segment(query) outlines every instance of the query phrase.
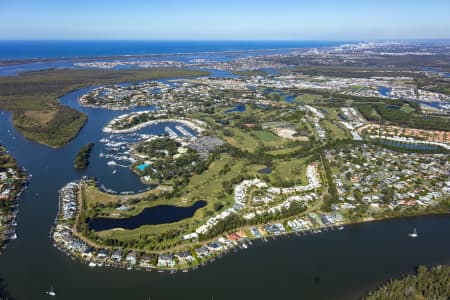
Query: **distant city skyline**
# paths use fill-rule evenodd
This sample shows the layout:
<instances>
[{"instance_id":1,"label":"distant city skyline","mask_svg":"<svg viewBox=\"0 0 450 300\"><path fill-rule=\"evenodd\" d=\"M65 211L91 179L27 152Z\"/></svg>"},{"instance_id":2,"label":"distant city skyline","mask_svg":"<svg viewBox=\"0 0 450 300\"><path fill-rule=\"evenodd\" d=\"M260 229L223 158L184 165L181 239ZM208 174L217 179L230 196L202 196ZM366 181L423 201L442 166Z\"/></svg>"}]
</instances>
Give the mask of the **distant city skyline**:
<instances>
[{"instance_id":1,"label":"distant city skyline","mask_svg":"<svg viewBox=\"0 0 450 300\"><path fill-rule=\"evenodd\" d=\"M69 40L73 39L92 40L277 40L372 40L395 39L450 39L450 1L438 0L385 1L327 0L305 1L301 0L257 1L253 0L245 1L230 0L221 2L200 0L189 1L169 0L159 2L139 0L120 1L90 0L67 1L45 0L38 1L26 0L0 0L0 39L5 40L43 39L54 40Z\"/></svg>"}]
</instances>

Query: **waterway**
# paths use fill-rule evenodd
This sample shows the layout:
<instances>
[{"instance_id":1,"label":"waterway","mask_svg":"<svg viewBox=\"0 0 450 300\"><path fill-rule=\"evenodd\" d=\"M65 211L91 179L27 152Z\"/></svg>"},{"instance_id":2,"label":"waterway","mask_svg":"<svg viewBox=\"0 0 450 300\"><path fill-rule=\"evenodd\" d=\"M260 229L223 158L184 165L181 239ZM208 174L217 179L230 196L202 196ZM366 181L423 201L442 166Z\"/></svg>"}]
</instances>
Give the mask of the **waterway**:
<instances>
[{"instance_id":1,"label":"waterway","mask_svg":"<svg viewBox=\"0 0 450 300\"><path fill-rule=\"evenodd\" d=\"M89 121L74 140L61 149L52 149L26 140L12 128L10 114L0 111L0 143L6 146L22 166L26 167L33 176L32 181L23 195L17 220L18 239L10 243L0 258L0 277L5 279L12 295L19 300L30 300L48 299L44 292L52 284L57 294L57 299L144 299L212 299L281 299L355 299L389 278L413 271L414 265L427 264L450 263L450 216L432 216L392 220L348 226L344 230L300 237L293 236L271 240L267 243L255 242L249 249L226 255L221 259L199 270L174 274L104 268L91 268L70 259L52 245L49 234L58 206L58 190L68 182L84 175L94 176L107 187L119 191L136 191L147 188L133 172L126 171L113 175L110 169L98 155L102 148L96 145L91 156L91 162L87 170L78 171L73 168L73 159L80 147L92 141L97 141L103 136L101 130L109 120L128 111L112 111L80 107L75 99L89 89L85 89L65 95L60 101L89 115ZM416 226L420 237L412 240L407 235Z\"/></svg>"}]
</instances>

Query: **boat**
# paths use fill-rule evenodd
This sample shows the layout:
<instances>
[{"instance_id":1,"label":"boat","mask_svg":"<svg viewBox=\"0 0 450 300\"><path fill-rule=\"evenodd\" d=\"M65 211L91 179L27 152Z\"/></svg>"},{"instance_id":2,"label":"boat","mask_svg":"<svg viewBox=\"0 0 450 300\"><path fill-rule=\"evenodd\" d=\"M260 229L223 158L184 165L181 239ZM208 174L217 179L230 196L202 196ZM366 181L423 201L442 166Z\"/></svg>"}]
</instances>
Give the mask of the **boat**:
<instances>
[{"instance_id":1,"label":"boat","mask_svg":"<svg viewBox=\"0 0 450 300\"><path fill-rule=\"evenodd\" d=\"M92 262L90 262L89 264L89 268L90 266L92 268L97 266L96 263Z\"/></svg>"},{"instance_id":2,"label":"boat","mask_svg":"<svg viewBox=\"0 0 450 300\"><path fill-rule=\"evenodd\" d=\"M407 235L412 238L417 238L418 236L416 229L417 228L414 228L414 232Z\"/></svg>"},{"instance_id":3,"label":"boat","mask_svg":"<svg viewBox=\"0 0 450 300\"><path fill-rule=\"evenodd\" d=\"M115 166L118 164L114 161L110 161L106 163L108 164L106 165L111 166Z\"/></svg>"},{"instance_id":4,"label":"boat","mask_svg":"<svg viewBox=\"0 0 450 300\"><path fill-rule=\"evenodd\" d=\"M344 228L345 227L342 226L338 227L338 230L343 230Z\"/></svg>"},{"instance_id":5,"label":"boat","mask_svg":"<svg viewBox=\"0 0 450 300\"><path fill-rule=\"evenodd\" d=\"M50 296L55 297L56 295L56 293L54 291L52 286L50 286L50 290L46 291L46 295L47 294Z\"/></svg>"},{"instance_id":6,"label":"boat","mask_svg":"<svg viewBox=\"0 0 450 300\"><path fill-rule=\"evenodd\" d=\"M112 174L116 174L117 172L117 170L113 170Z\"/></svg>"}]
</instances>

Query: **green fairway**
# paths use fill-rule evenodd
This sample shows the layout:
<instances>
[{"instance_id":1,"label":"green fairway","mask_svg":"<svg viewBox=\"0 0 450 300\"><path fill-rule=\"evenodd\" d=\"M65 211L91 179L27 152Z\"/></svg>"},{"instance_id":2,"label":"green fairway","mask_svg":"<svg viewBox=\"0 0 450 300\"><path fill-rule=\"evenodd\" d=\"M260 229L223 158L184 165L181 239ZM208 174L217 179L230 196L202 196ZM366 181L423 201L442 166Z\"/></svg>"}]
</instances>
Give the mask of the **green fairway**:
<instances>
[{"instance_id":1,"label":"green fairway","mask_svg":"<svg viewBox=\"0 0 450 300\"><path fill-rule=\"evenodd\" d=\"M261 142L269 144L270 142L270 144L281 141L282 139L273 133L269 131L263 130L256 130L258 131L254 131L253 133Z\"/></svg>"}]
</instances>

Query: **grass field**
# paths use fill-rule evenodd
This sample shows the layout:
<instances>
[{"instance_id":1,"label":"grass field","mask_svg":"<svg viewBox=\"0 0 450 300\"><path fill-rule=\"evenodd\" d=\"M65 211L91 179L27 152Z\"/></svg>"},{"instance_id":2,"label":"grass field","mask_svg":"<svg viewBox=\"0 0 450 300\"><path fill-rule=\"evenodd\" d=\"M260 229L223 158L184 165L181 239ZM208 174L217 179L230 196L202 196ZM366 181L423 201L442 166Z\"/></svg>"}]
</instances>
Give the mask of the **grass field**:
<instances>
[{"instance_id":1,"label":"grass field","mask_svg":"<svg viewBox=\"0 0 450 300\"><path fill-rule=\"evenodd\" d=\"M166 204L180 206L189 206L199 200L203 200L207 202L206 206L197 210L193 217L182 220L174 223L155 225L146 225L133 230L114 229L98 232L98 235L102 238L112 238L121 240L136 239L142 234L149 235L157 234L179 228L189 228L199 224L202 221L211 213L215 211L216 204L220 204L223 207L228 207L233 204L231 195L223 195L223 182L239 175L246 161L235 160L227 154L223 154L220 158L212 162L207 170L199 175L194 175L187 186L183 188L179 197L167 199L160 199L153 201L145 201L139 202L133 210L125 212L129 215L135 215L141 212L143 208ZM92 207L92 203L106 202L111 201L118 201L126 199L141 198L152 191L139 195L128 195L113 196L114 200L111 199L111 195L98 191L87 197L88 206ZM231 170L224 175L219 172L228 164Z\"/></svg>"},{"instance_id":2,"label":"grass field","mask_svg":"<svg viewBox=\"0 0 450 300\"><path fill-rule=\"evenodd\" d=\"M231 145L241 149L242 150L246 150L250 152L254 152L258 146L258 141L247 132L245 132L237 128L232 128L230 129L233 134L233 136L223 136L224 139Z\"/></svg>"},{"instance_id":3,"label":"grass field","mask_svg":"<svg viewBox=\"0 0 450 300\"><path fill-rule=\"evenodd\" d=\"M78 88L98 84L106 84L177 77L185 77L207 75L207 72L182 69L160 68L146 70L78 70L72 69L39 71L23 73L17 76L5 77L0 78L0 108L7 110L12 113L14 126L28 139L54 147L61 147L75 137L87 120L86 116L75 110L58 104L58 97Z\"/></svg>"},{"instance_id":4,"label":"grass field","mask_svg":"<svg viewBox=\"0 0 450 300\"><path fill-rule=\"evenodd\" d=\"M296 185L303 185L307 183L306 174L307 158L298 159L294 159L279 161L274 161L272 172L269 176L271 183L276 186L280 186L285 185L289 186Z\"/></svg>"},{"instance_id":5,"label":"grass field","mask_svg":"<svg viewBox=\"0 0 450 300\"><path fill-rule=\"evenodd\" d=\"M259 142L260 141L266 145L271 146L269 145L277 144L281 142L282 142L282 138L269 131L263 130L257 130L252 133L258 138Z\"/></svg>"},{"instance_id":6,"label":"grass field","mask_svg":"<svg viewBox=\"0 0 450 300\"><path fill-rule=\"evenodd\" d=\"M314 94L302 93L304 94L299 95L295 98L295 102L307 104L314 104L315 102L320 100L323 99L323 96Z\"/></svg>"}]
</instances>

